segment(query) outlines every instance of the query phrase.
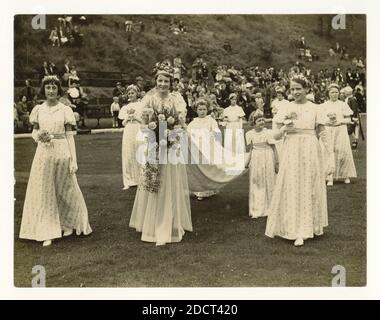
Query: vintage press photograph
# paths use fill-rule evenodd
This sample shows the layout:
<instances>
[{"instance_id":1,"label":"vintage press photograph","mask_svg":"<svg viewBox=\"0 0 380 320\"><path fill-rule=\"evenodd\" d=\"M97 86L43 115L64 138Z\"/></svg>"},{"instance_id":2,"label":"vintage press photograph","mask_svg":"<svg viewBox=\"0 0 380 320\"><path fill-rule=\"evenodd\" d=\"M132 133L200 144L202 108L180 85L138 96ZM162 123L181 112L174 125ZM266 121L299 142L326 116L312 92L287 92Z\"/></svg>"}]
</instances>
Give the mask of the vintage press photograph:
<instances>
[{"instance_id":1,"label":"vintage press photograph","mask_svg":"<svg viewBox=\"0 0 380 320\"><path fill-rule=\"evenodd\" d=\"M48 14L30 15L16 14L14 20L14 286L19 287L299 287L367 286L366 141L366 51L367 45L366 16L359 14L293 14L273 15L243 14L134 15Z\"/></svg>"}]
</instances>

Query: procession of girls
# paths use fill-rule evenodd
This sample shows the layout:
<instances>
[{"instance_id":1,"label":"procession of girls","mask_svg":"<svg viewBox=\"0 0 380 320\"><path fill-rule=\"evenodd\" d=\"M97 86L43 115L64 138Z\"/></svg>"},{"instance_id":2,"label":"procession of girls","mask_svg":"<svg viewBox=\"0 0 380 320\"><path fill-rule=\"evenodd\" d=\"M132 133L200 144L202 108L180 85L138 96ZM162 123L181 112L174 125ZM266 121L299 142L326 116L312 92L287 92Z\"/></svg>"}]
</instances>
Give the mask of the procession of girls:
<instances>
[{"instance_id":1,"label":"procession of girls","mask_svg":"<svg viewBox=\"0 0 380 320\"><path fill-rule=\"evenodd\" d=\"M244 134L249 156L246 165L249 170L249 215L253 218L267 216L265 235L269 237L277 236L294 241L294 245L299 246L307 239L323 234L323 230L328 224L326 180L331 187L334 180L342 180L349 184L356 174L346 125L351 123L352 111L346 103L339 100L339 87L333 83L328 89L330 100L319 106L307 100L309 85L307 78L296 76L289 83L294 101L290 103L283 99L284 93L282 88L276 89L278 98L271 129L267 129L267 120L260 108L250 114L248 121L252 129ZM122 171L124 190L138 185L129 225L142 234L141 239L161 245L181 241L185 231L192 231L189 184L188 180L189 168L181 162L152 165L141 164L136 157L138 147L145 138L141 134L141 129L146 125L152 130L156 129L155 115L159 122L166 121L175 128L187 129L188 136L192 136L192 130L197 129L199 139L206 144L218 144L216 137L220 132L217 122L208 113L210 103L205 99L199 99L196 104L197 117L189 124L185 125L186 104L181 95L170 90L173 78L170 68L164 66L156 72L156 86L139 101L139 87L132 85L127 88L128 101L124 101L118 115L124 126L122 146ZM75 229L78 235L91 233L86 206L75 175L77 169L75 145L72 131L75 121L72 110L58 101L62 90L57 77L46 77L42 83L41 91L46 97L46 102L33 108L30 118L34 126L33 137L38 144L27 188L20 234L20 238L42 241L45 246L50 245L53 239L71 235ZM244 111L236 104L236 95L230 94L230 107L225 109L224 117L225 127L233 132L234 144L238 144L237 137L243 126ZM216 194L220 191L215 187L195 193L199 200ZM163 142L175 144L169 138Z\"/></svg>"}]
</instances>

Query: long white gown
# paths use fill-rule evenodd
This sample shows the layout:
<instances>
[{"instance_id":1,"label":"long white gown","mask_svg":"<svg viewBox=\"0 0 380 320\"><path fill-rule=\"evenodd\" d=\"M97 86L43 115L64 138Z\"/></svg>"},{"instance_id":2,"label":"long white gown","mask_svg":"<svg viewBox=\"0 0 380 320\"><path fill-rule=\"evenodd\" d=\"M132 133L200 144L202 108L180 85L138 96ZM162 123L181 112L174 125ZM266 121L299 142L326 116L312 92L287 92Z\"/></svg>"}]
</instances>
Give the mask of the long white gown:
<instances>
[{"instance_id":1,"label":"long white gown","mask_svg":"<svg viewBox=\"0 0 380 320\"><path fill-rule=\"evenodd\" d=\"M70 153L68 143L65 137L65 124L76 125L74 114L71 108L61 103L51 108L44 103L34 107L30 116L30 123L39 125L40 130L46 130L50 133L61 137L51 141L49 147L39 142L33 160L28 183L24 205L20 233L20 238L41 241L53 239L62 237L62 231L69 229L75 229L78 235L82 233L86 235L92 232L89 222L87 208L75 174L70 174L69 170L70 162Z\"/></svg>"},{"instance_id":2,"label":"long white gown","mask_svg":"<svg viewBox=\"0 0 380 320\"><path fill-rule=\"evenodd\" d=\"M334 180L350 178L355 178L357 175L348 133L347 129L347 125L343 124L336 126L330 124L326 126L329 138L333 146L335 169L333 175ZM335 114L338 123L341 123L345 117L352 116L353 112L346 102L338 100L334 102L328 100L320 106L326 116L329 114Z\"/></svg>"},{"instance_id":3,"label":"long white gown","mask_svg":"<svg viewBox=\"0 0 380 320\"><path fill-rule=\"evenodd\" d=\"M295 113L297 118L294 122L295 132L287 133L284 140L277 178L269 210L265 234L270 237L278 236L291 240L299 238L307 239L323 233L323 228L328 225L327 198L322 152L316 133L317 124L326 124L326 120L319 107L310 102L299 104L292 102L286 107L281 109L276 117L277 123L283 124L288 114Z\"/></svg>"},{"instance_id":4,"label":"long white gown","mask_svg":"<svg viewBox=\"0 0 380 320\"><path fill-rule=\"evenodd\" d=\"M136 139L137 135L139 131L140 127L142 104L139 102L134 102L126 105L122 107L119 113L119 119L126 120L130 114L129 112L133 112L136 120L128 122L125 126L123 131L122 146L122 165L123 183L125 189L131 186L135 186L138 184L141 166L136 158L137 151L138 145Z\"/></svg>"},{"instance_id":5,"label":"long white gown","mask_svg":"<svg viewBox=\"0 0 380 320\"><path fill-rule=\"evenodd\" d=\"M252 148L251 155L249 181L249 215L253 218L267 216L276 180L274 151L271 146L272 144L274 148L274 140L269 130L264 128L261 132L257 132L253 129L246 133L246 143Z\"/></svg>"},{"instance_id":6,"label":"long white gown","mask_svg":"<svg viewBox=\"0 0 380 320\"><path fill-rule=\"evenodd\" d=\"M137 231L142 233L141 238L142 241L161 243L180 242L186 231L193 231L191 217L190 200L190 196L186 169L186 165L181 163L175 164L159 164L159 179L160 183L158 192L151 192L146 190L140 180L135 199L130 220L129 226ZM170 93L167 98L162 100L154 88L144 96L141 102L144 108L159 108L163 106L175 110L176 113L186 111L186 105L181 95L177 93Z\"/></svg>"}]
</instances>

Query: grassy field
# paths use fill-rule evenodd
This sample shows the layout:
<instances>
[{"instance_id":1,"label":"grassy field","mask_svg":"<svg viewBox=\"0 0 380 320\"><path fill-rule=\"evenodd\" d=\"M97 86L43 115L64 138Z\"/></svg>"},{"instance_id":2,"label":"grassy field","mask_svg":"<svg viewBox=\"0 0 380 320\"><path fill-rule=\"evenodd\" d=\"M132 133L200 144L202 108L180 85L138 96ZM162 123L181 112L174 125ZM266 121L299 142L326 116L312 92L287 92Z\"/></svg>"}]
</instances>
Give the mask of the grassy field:
<instances>
[{"instance_id":1,"label":"grassy field","mask_svg":"<svg viewBox=\"0 0 380 320\"><path fill-rule=\"evenodd\" d=\"M161 247L140 241L140 234L128 227L136 189L122 191L121 160L121 133L76 136L79 169L78 179L88 207L93 234L89 236L73 236L54 241L52 246L44 248L40 243L18 239L23 203L31 164L35 149L32 139L15 139L15 168L16 172L15 203L14 285L20 287L31 287L32 269L33 265L44 265L47 274L46 285L50 287L244 287L271 286L330 286L332 277L331 271L334 265L342 265L346 268L347 286L364 286L366 282L366 155L365 144L361 143L354 155L359 177L351 185L337 184L328 189L329 225L323 236L306 241L304 247L294 247L292 242L278 238L271 239L264 236L266 218L254 220L248 217L248 178L246 174L225 187L219 195L201 202L191 198L192 215L194 232L186 233L182 242Z\"/></svg>"}]
</instances>

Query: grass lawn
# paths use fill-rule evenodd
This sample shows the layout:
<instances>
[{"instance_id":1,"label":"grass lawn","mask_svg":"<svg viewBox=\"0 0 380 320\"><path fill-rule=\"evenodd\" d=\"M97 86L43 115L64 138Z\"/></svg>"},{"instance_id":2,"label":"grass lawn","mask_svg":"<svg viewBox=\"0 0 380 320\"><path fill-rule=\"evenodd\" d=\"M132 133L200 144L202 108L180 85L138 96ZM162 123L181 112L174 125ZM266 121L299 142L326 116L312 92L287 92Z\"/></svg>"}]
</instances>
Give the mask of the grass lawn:
<instances>
[{"instance_id":1,"label":"grass lawn","mask_svg":"<svg viewBox=\"0 0 380 320\"><path fill-rule=\"evenodd\" d=\"M306 241L304 247L294 247L292 242L278 238L270 239L264 235L266 218L252 220L248 215L248 173L225 187L219 195L201 202L191 198L192 215L194 232L186 233L182 242L161 247L140 241L140 234L128 227L136 189L122 191L121 160L121 133L76 136L79 171L78 180L88 208L93 232L90 236L73 236L54 241L52 246L46 248L34 241L20 240L18 236L27 182L35 148L33 139L15 139L15 168L16 172L15 203L14 285L20 287L31 287L32 266L43 265L46 269L46 286L51 287L244 287L269 286L330 286L332 277L331 270L336 264L346 267L347 286L366 286L366 155L365 144L360 140L359 149L354 154L359 178L349 185L336 184L328 189L329 224L323 236Z\"/></svg>"}]
</instances>

